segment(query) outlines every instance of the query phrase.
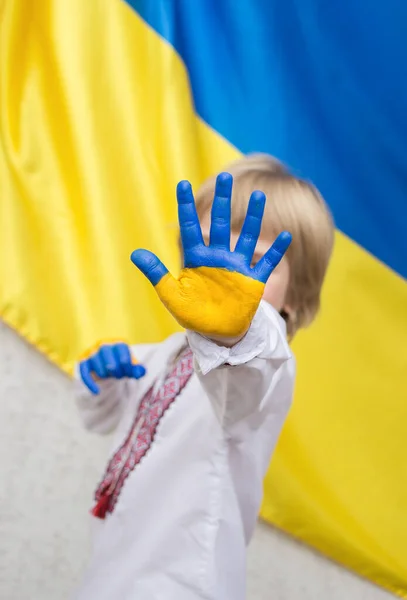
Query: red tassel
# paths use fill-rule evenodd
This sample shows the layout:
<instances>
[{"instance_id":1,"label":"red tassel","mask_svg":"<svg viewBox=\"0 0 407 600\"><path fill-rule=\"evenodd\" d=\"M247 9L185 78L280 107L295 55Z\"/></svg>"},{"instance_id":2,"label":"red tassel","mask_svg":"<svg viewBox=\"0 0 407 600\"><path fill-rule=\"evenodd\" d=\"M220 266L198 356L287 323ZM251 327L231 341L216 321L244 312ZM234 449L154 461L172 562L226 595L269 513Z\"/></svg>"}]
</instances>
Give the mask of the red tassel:
<instances>
[{"instance_id":1,"label":"red tassel","mask_svg":"<svg viewBox=\"0 0 407 600\"><path fill-rule=\"evenodd\" d=\"M105 518L109 508L109 504L111 497L111 496L107 494L103 494L97 503L91 511L91 514L97 518L104 520Z\"/></svg>"}]
</instances>

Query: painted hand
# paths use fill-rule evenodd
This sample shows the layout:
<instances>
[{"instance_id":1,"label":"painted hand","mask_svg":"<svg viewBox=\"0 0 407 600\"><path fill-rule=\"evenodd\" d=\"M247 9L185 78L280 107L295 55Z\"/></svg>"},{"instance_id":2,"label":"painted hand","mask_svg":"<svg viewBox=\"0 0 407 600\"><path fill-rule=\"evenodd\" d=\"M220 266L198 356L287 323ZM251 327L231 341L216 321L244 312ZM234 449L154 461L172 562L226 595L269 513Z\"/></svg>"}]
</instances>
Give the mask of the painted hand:
<instances>
[{"instance_id":1,"label":"painted hand","mask_svg":"<svg viewBox=\"0 0 407 600\"><path fill-rule=\"evenodd\" d=\"M260 232L266 196L258 190L251 195L245 220L235 250L230 252L230 232L231 198L233 179L229 173L221 173L217 179L211 215L210 242L207 247L204 242L190 183L182 180L177 187L178 214L184 257L184 266L177 279L172 276L160 260L151 252L140 249L132 253L131 260L144 274L154 286L162 302L182 327L209 337L232 338L240 337L246 333L260 302L268 278L283 256L291 242L291 234L287 232L281 233L267 252L252 269L250 265Z\"/></svg>"},{"instance_id":2,"label":"painted hand","mask_svg":"<svg viewBox=\"0 0 407 600\"><path fill-rule=\"evenodd\" d=\"M125 377L138 379L144 376L146 372L145 368L139 364L134 364L129 346L124 343L119 343L115 344L102 346L88 358L83 360L79 364L79 371L81 379L91 392L96 395L100 391L92 375L93 373L100 379L113 378L120 379Z\"/></svg>"}]
</instances>

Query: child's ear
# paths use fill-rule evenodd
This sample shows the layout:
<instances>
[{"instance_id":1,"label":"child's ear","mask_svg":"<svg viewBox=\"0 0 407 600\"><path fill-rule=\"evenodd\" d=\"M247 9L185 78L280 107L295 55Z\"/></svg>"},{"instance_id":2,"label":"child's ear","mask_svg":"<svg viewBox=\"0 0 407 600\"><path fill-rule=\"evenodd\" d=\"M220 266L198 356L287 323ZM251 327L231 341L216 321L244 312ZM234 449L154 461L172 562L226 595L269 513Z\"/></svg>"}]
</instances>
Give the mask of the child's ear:
<instances>
[{"instance_id":1,"label":"child's ear","mask_svg":"<svg viewBox=\"0 0 407 600\"><path fill-rule=\"evenodd\" d=\"M291 332L296 329L297 314L295 309L288 305L284 305L281 311L280 310L280 315L282 316L286 323L288 332Z\"/></svg>"},{"instance_id":2,"label":"child's ear","mask_svg":"<svg viewBox=\"0 0 407 600\"><path fill-rule=\"evenodd\" d=\"M295 314L295 310L289 305L288 304L284 304L280 312L280 315L286 320L290 318L292 319L293 318Z\"/></svg>"}]
</instances>

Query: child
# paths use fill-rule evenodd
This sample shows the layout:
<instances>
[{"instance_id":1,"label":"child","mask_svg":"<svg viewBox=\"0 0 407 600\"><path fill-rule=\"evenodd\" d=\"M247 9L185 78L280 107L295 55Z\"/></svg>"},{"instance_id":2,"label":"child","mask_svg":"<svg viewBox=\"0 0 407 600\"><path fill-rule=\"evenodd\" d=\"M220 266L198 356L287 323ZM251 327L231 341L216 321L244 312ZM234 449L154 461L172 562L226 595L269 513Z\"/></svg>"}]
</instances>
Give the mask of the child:
<instances>
[{"instance_id":1,"label":"child","mask_svg":"<svg viewBox=\"0 0 407 600\"><path fill-rule=\"evenodd\" d=\"M286 340L312 321L318 311L320 292L333 244L333 223L324 201L312 185L293 176L284 166L268 155L254 155L239 160L217 178L214 201L211 209L215 179L210 179L198 190L195 207L189 183L181 182L177 189L182 246L185 266L177 280L170 275L158 258L143 249L134 252L131 259L153 284L159 296L187 333L177 333L161 344L143 345L130 349L124 344L105 346L79 365L79 375L94 395L81 386L78 402L86 427L101 434L116 429L114 451L98 489L93 512L97 526L92 559L77 599L87 600L244 600L246 549L254 530L262 496L262 482L291 403L295 370L294 361ZM285 257L292 236L283 231L269 248L278 231L289 229L294 240ZM264 194L253 190L262 189L270 198L264 207ZM232 175L234 179L232 209L230 205Z\"/></svg>"}]
</instances>

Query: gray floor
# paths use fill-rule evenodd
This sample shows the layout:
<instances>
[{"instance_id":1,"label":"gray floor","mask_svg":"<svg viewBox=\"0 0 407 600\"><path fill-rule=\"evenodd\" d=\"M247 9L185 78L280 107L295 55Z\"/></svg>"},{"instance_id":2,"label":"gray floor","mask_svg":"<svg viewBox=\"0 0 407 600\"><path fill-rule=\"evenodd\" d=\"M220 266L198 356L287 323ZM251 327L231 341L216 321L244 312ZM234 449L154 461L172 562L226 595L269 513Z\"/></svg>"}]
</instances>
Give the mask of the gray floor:
<instances>
[{"instance_id":1,"label":"gray floor","mask_svg":"<svg viewBox=\"0 0 407 600\"><path fill-rule=\"evenodd\" d=\"M107 440L87 434L80 429L71 395L69 381L55 368L0 322L0 506L0 598L10 600L65 600L79 577L87 556L89 540L88 533L89 520L87 511L94 486L105 463ZM390 596L261 523L249 553L249 600L384 600Z\"/></svg>"},{"instance_id":2,"label":"gray floor","mask_svg":"<svg viewBox=\"0 0 407 600\"><path fill-rule=\"evenodd\" d=\"M358 578L352 573L329 561L277 531L271 529L268 525L259 523L249 554L248 599L253 600L385 600L395 597Z\"/></svg>"}]
</instances>

